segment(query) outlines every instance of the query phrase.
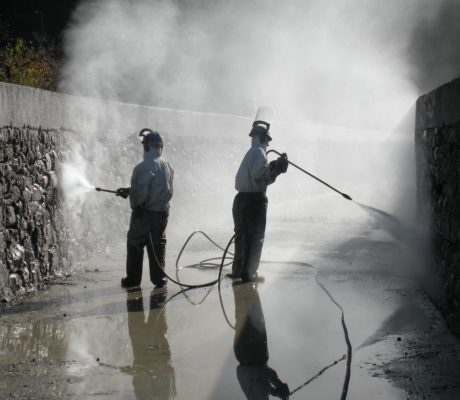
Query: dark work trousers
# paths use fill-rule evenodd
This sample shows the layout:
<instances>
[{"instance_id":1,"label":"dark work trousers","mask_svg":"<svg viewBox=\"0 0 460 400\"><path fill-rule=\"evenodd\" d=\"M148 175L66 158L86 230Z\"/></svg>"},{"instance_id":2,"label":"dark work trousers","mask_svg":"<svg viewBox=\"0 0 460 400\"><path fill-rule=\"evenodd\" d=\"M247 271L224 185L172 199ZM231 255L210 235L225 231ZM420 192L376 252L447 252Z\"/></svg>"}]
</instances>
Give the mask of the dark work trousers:
<instances>
[{"instance_id":1,"label":"dark work trousers","mask_svg":"<svg viewBox=\"0 0 460 400\"><path fill-rule=\"evenodd\" d=\"M232 272L236 277L241 277L243 281L249 281L255 279L261 256L266 225L266 220L267 206L268 202L265 193L244 193L240 192L235 197L233 205L233 215L235 230L235 251Z\"/></svg>"},{"instance_id":2,"label":"dark work trousers","mask_svg":"<svg viewBox=\"0 0 460 400\"><path fill-rule=\"evenodd\" d=\"M140 208L137 208L132 211L129 230L127 236L127 257L126 270L128 283L134 285L140 285L142 278L142 270L144 251L146 245L149 260L150 278L151 282L156 286L162 286L166 282L166 278L163 273L165 266L165 252L166 242L165 231L168 220L168 212L161 212L151 211ZM151 241L150 242L150 235L153 243L153 250Z\"/></svg>"}]
</instances>

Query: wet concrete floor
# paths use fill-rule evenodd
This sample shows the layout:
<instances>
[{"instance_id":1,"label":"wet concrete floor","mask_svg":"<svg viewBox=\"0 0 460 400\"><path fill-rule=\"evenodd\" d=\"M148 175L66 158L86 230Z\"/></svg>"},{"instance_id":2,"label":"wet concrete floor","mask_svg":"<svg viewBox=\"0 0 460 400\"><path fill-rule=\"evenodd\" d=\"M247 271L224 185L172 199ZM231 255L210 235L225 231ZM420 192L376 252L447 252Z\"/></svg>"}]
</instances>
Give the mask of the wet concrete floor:
<instances>
[{"instance_id":1,"label":"wet concrete floor","mask_svg":"<svg viewBox=\"0 0 460 400\"><path fill-rule=\"evenodd\" d=\"M261 264L260 271L266 282L254 284L235 284L227 278L223 280L220 290L216 287L183 292L172 283L166 291L154 290L144 273L142 288L126 291L118 283L124 268L124 249L84 262L78 272L49 289L28 297L19 304L4 309L0 315L0 399L266 399L270 398L313 399L341 399L346 374L347 352L340 310L318 283L322 284L343 309L353 351L347 399L460 399L460 341L452 335L422 289L408 250L378 226L292 221L269 221L263 258L274 262ZM180 279L185 282L199 283L214 279L218 272L214 269L202 270L186 269L181 272ZM220 254L205 243L191 248L182 261L183 265ZM174 262L183 239L178 236L168 242L168 273L175 274ZM223 245L227 233L218 232L217 236ZM344 227L349 237L343 237Z\"/></svg>"}]
</instances>

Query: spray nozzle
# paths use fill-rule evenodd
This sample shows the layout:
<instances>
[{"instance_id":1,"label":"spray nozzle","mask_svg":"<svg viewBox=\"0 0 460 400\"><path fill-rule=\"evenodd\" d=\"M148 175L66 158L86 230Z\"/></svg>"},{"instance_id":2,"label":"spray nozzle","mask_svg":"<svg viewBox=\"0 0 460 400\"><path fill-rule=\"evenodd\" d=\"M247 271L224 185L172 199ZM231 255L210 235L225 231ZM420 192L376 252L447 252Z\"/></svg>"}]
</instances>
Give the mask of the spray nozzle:
<instances>
[{"instance_id":1,"label":"spray nozzle","mask_svg":"<svg viewBox=\"0 0 460 400\"><path fill-rule=\"evenodd\" d=\"M112 193L116 194L117 192L117 191L105 189L99 188L101 187L97 187L94 189L98 192L105 192Z\"/></svg>"}]
</instances>

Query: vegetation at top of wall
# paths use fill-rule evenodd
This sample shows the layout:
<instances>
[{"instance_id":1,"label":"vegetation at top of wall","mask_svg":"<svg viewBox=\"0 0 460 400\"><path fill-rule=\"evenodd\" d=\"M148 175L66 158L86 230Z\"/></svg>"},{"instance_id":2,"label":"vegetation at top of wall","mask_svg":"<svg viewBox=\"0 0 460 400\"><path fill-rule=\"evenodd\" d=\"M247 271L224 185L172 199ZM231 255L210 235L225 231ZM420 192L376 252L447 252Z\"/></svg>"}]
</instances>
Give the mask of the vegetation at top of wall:
<instances>
[{"instance_id":1,"label":"vegetation at top of wall","mask_svg":"<svg viewBox=\"0 0 460 400\"><path fill-rule=\"evenodd\" d=\"M56 90L59 63L57 53L52 44L42 40L34 42L25 40L20 37L14 37L11 33L6 25L0 22L0 32L2 39L0 43L0 81L49 90Z\"/></svg>"}]
</instances>

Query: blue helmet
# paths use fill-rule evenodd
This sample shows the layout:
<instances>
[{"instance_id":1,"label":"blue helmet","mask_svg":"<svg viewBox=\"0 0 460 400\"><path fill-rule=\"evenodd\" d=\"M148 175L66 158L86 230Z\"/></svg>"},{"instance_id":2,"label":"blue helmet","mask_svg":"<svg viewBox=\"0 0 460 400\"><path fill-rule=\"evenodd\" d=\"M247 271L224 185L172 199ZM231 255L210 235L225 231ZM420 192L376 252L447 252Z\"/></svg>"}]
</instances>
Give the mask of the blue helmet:
<instances>
[{"instance_id":1,"label":"blue helmet","mask_svg":"<svg viewBox=\"0 0 460 400\"><path fill-rule=\"evenodd\" d=\"M150 148L150 146L157 147L163 147L163 141L161 135L156 131L154 131L148 128L145 128L140 131L139 136L143 137L142 142L145 151L148 151Z\"/></svg>"}]
</instances>

